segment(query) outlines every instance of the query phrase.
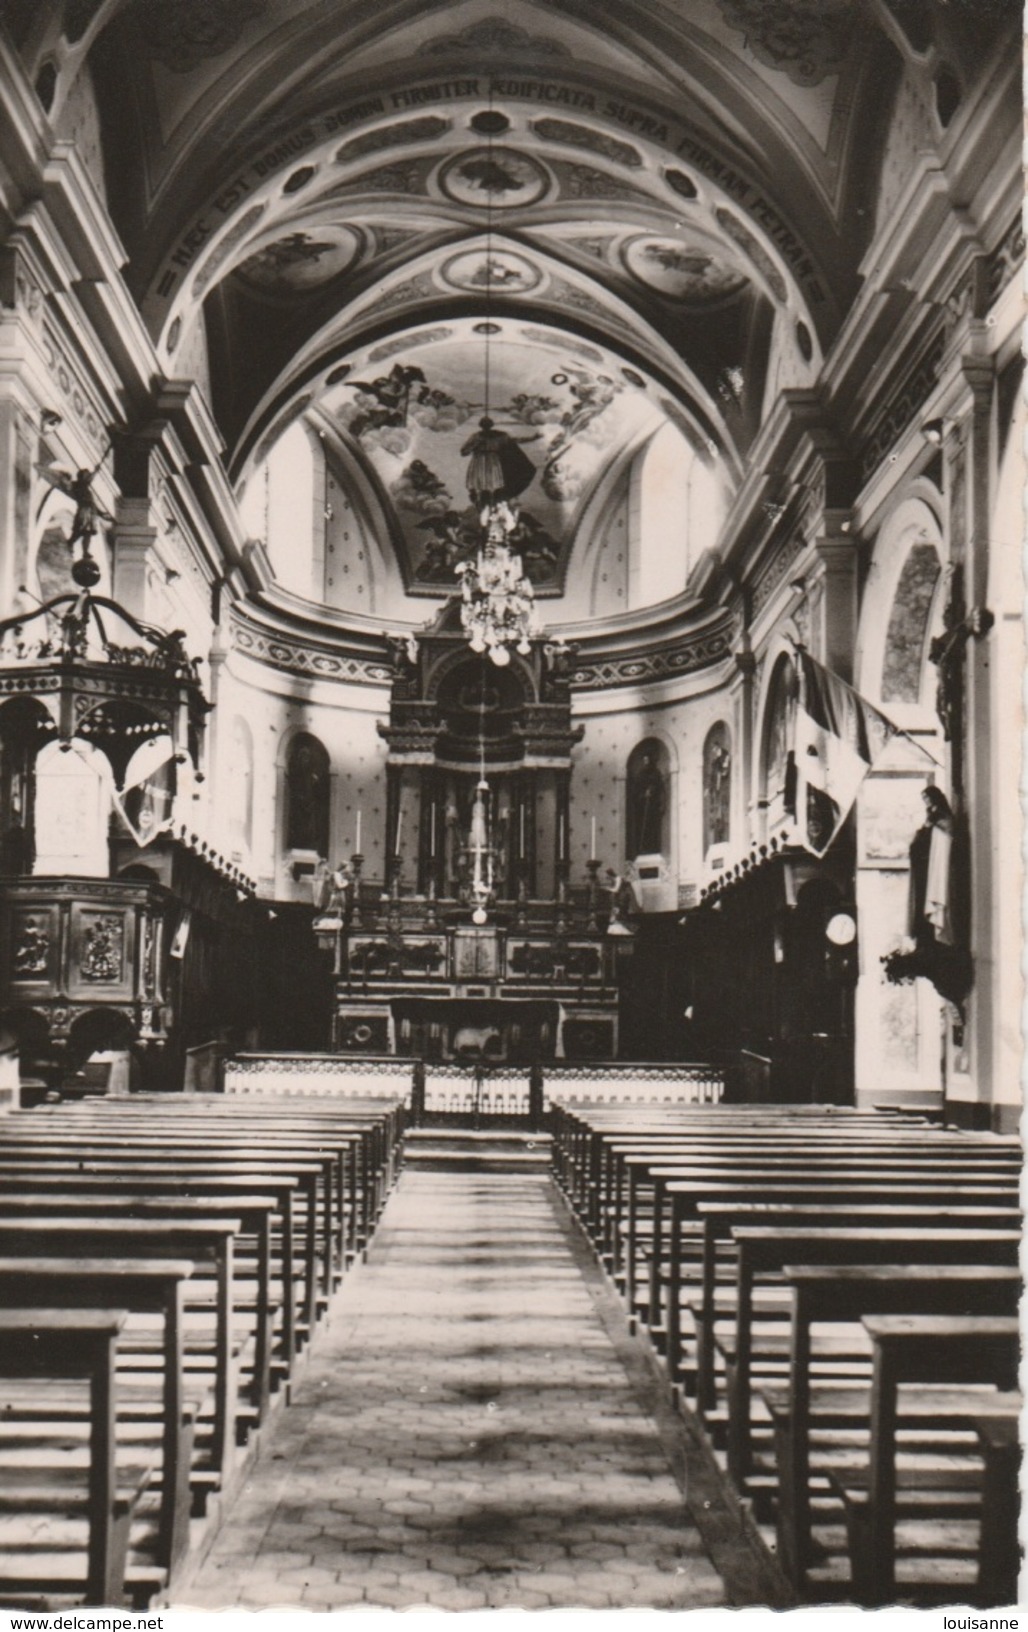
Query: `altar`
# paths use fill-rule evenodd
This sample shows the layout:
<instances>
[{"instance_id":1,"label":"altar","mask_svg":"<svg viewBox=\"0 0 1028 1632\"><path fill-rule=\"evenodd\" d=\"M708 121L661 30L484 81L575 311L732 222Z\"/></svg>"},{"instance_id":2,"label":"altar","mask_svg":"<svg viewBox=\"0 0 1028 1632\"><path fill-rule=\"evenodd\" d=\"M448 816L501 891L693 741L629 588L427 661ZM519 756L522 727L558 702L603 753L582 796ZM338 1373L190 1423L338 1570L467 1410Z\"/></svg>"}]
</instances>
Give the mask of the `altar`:
<instances>
[{"instance_id":1,"label":"altar","mask_svg":"<svg viewBox=\"0 0 1028 1632\"><path fill-rule=\"evenodd\" d=\"M470 648L451 609L414 643L396 642L389 719L378 727L387 747L386 831L391 840L383 880L367 879L358 852L339 871L339 882L316 907L315 934L334 959L333 1048L341 1054L402 1054L439 1062L524 1063L557 1059L598 1060L618 1057L618 980L633 943L615 894L601 885L596 859L587 861L584 878L571 878L569 808L573 748L582 733L570 720L570 649L533 644L499 668Z\"/></svg>"},{"instance_id":2,"label":"altar","mask_svg":"<svg viewBox=\"0 0 1028 1632\"><path fill-rule=\"evenodd\" d=\"M396 1054L440 1062L528 1063L557 1059L594 1060L618 1057L618 981L626 941L611 936L592 916L589 902L571 891L568 901L494 905L497 918L482 927L468 922L467 908L394 895L379 911L363 916L359 928L331 913L315 921L319 939L335 948L336 966L333 1048L341 1054Z\"/></svg>"}]
</instances>

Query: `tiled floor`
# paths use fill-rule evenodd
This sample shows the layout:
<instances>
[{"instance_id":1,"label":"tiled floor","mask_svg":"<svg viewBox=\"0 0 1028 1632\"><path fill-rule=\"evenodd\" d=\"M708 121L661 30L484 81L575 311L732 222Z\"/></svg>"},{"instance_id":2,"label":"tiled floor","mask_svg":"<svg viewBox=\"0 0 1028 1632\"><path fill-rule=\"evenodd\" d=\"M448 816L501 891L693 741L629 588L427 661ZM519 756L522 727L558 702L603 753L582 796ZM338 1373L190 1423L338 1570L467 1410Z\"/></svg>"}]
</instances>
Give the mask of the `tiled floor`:
<instances>
[{"instance_id":1,"label":"tiled floor","mask_svg":"<svg viewBox=\"0 0 1028 1632\"><path fill-rule=\"evenodd\" d=\"M366 1266L349 1278L292 1403L200 1571L177 1602L206 1607L279 1605L331 1609L355 1605L457 1609L501 1606L682 1609L723 1604L724 1587L683 1504L654 1422L645 1413L599 1316L546 1178L526 1175L408 1171L390 1200Z\"/></svg>"}]
</instances>

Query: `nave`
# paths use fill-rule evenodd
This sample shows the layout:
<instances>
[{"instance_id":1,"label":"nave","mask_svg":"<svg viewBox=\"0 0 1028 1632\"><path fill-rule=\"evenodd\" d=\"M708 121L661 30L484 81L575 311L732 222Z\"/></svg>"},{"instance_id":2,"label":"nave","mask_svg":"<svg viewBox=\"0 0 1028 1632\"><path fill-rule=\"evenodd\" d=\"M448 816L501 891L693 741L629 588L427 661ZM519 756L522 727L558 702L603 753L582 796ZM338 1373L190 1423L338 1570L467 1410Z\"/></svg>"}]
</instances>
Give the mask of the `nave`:
<instances>
[{"instance_id":1,"label":"nave","mask_svg":"<svg viewBox=\"0 0 1028 1632\"><path fill-rule=\"evenodd\" d=\"M383 1216L366 1264L345 1285L294 1399L204 1563L173 1601L207 1608L289 1606L331 1610L363 1605L452 1609L565 1607L691 1609L727 1603L725 1584L709 1558L668 1463L670 1452L650 1413L646 1377L601 1311L612 1304L544 1173L405 1170Z\"/></svg>"},{"instance_id":2,"label":"nave","mask_svg":"<svg viewBox=\"0 0 1028 1632\"><path fill-rule=\"evenodd\" d=\"M108 1097L6 1113L0 1162L0 1592L5 1606L234 1604L657 1607L831 1602L1000 1605L1017 1599L1019 1143L1013 1138L948 1129L916 1116L815 1107L688 1103L685 1083L627 1103L600 1080L549 1086L544 1128L433 1126L379 1075L377 1095L341 1068L293 1073L293 1092Z\"/></svg>"}]
</instances>

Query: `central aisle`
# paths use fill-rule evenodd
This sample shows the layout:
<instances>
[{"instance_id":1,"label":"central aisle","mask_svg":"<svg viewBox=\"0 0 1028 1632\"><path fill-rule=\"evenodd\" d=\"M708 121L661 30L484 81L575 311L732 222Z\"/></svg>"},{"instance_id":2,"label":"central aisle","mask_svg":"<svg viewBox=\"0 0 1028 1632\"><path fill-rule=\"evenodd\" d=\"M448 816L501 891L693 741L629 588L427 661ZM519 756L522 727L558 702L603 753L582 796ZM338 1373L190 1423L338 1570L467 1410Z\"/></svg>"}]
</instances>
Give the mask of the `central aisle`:
<instances>
[{"instance_id":1,"label":"central aisle","mask_svg":"<svg viewBox=\"0 0 1028 1632\"><path fill-rule=\"evenodd\" d=\"M548 1180L540 1175L406 1171L387 1206L366 1265L348 1278L293 1400L197 1576L175 1602L208 1607L277 1605L332 1609L355 1605L456 1609L506 1606L685 1609L726 1603L724 1588L690 1520L653 1420L646 1415L599 1317Z\"/></svg>"}]
</instances>

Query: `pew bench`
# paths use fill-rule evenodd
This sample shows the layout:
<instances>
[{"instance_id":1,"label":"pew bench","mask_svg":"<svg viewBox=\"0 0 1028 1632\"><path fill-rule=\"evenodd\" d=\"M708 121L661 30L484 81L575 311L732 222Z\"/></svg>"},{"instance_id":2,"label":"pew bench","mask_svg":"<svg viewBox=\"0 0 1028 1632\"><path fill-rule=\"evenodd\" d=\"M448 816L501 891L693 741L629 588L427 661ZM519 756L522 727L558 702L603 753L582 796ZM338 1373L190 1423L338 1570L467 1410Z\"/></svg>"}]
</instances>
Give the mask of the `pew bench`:
<instances>
[{"instance_id":1,"label":"pew bench","mask_svg":"<svg viewBox=\"0 0 1028 1632\"><path fill-rule=\"evenodd\" d=\"M23 1379L55 1379L64 1382L82 1381L87 1391L90 1429L88 1459L80 1478L65 1478L61 1508L76 1520L83 1544L61 1545L61 1536L19 1546L24 1516L12 1534L9 1525L0 1526L0 1601L8 1606L47 1607L56 1599L119 1607L126 1602L126 1563L131 1519L149 1484L149 1468L134 1471L130 1478L119 1468L116 1457L117 1386L116 1361L118 1343L128 1317L124 1310L34 1307L0 1306L0 1375L4 1386ZM147 1596L154 1583L146 1582Z\"/></svg>"},{"instance_id":2,"label":"pew bench","mask_svg":"<svg viewBox=\"0 0 1028 1632\"><path fill-rule=\"evenodd\" d=\"M778 1476L777 1499L778 1550L782 1565L797 1587L803 1588L811 1559L810 1444L810 1409L815 1325L846 1326L845 1340L851 1353L863 1352L873 1364L872 1344L862 1323L867 1315L897 1314L903 1319L915 1315L1015 1316L1020 1292L1020 1276L1017 1267L982 1267L977 1264L928 1265L879 1263L824 1266L786 1265L783 1273L794 1289L789 1351L789 1385L786 1411L774 1389L762 1391L774 1425Z\"/></svg>"},{"instance_id":3,"label":"pew bench","mask_svg":"<svg viewBox=\"0 0 1028 1632\"><path fill-rule=\"evenodd\" d=\"M301 1267L296 1197L306 1175L291 1172L288 1164L267 1164L211 1158L207 1163L199 1154L190 1160L164 1160L155 1156L134 1159L87 1156L76 1158L61 1150L47 1160L38 1152L32 1163L11 1162L0 1152L0 1195L29 1192L58 1194L82 1190L113 1197L122 1192L152 1196L235 1197L263 1191L275 1197L276 1227L273 1237L281 1286L282 1329L280 1346L284 1371L291 1371L298 1345L307 1330L302 1321L316 1298L315 1257L309 1241L303 1247L303 1262ZM305 1178L309 1188L313 1174Z\"/></svg>"},{"instance_id":4,"label":"pew bench","mask_svg":"<svg viewBox=\"0 0 1028 1632\"><path fill-rule=\"evenodd\" d=\"M760 1323L763 1311L780 1316L782 1298L788 1291L780 1276L790 1261L808 1266L902 1260L907 1264L976 1264L982 1267L1017 1267L1021 1232L955 1228L892 1227L888 1234L878 1227L808 1227L792 1224L780 1226L744 1225L731 1228L736 1247L734 1320L717 1320L711 1279L705 1274L703 1301L696 1313L702 1364L710 1364L709 1350L715 1345L724 1358L727 1417L727 1459L730 1476L741 1489L751 1468L751 1409L754 1369L761 1357ZM776 1302L757 1304L757 1288L771 1276L778 1277ZM701 1377L700 1388L705 1395L713 1391L714 1379Z\"/></svg>"},{"instance_id":5,"label":"pew bench","mask_svg":"<svg viewBox=\"0 0 1028 1632\"><path fill-rule=\"evenodd\" d=\"M194 1271L202 1265L210 1266L209 1286L194 1275L188 1293L189 1312L181 1311L177 1319L183 1346L178 1362L179 1370L188 1368L194 1385L201 1385L205 1402L199 1415L209 1425L195 1479L199 1496L223 1483L230 1469L238 1432L248 1419L241 1414L236 1373L242 1350L235 1327L237 1310L234 1274L234 1247L240 1228L239 1219L139 1220L129 1222L73 1214L62 1218L43 1216L0 1219L0 1255L32 1259L44 1270L54 1257L67 1256L72 1247L99 1260L138 1257L145 1252L157 1269L165 1259L190 1255ZM145 1356L138 1346L132 1351L136 1373L146 1368Z\"/></svg>"},{"instance_id":6,"label":"pew bench","mask_svg":"<svg viewBox=\"0 0 1028 1632\"><path fill-rule=\"evenodd\" d=\"M887 1179L872 1172L825 1177L810 1168L791 1182L779 1173L770 1183L734 1175L669 1181L668 1241L657 1264L648 1264L649 1288L646 1313L649 1318L654 1300L660 1308L665 1274L667 1278L667 1321L670 1332L678 1330L678 1313L684 1304L679 1243L688 1230L694 1235L696 1224L709 1207L750 1208L760 1205L807 1208L868 1206L876 1208L916 1206L956 1216L1000 1208L1006 1211L1011 1227L1017 1222L1020 1197L1017 1185L1004 1182L985 1185L907 1183L903 1178Z\"/></svg>"},{"instance_id":7,"label":"pew bench","mask_svg":"<svg viewBox=\"0 0 1028 1632\"><path fill-rule=\"evenodd\" d=\"M935 1559L933 1570L939 1574L937 1520L973 1518L981 1550L976 1577L964 1573L964 1581L993 1602L1010 1601L990 1596L1000 1585L1006 1592L1017 1553L1015 1521L1011 1548L1011 1511L1001 1508L1009 1494L1010 1453L1005 1479L994 1460L989 1481L983 1478L982 1440L1009 1444L1019 1405L1014 1389L1019 1355L1019 1323L1014 1312L1004 1315L875 1314L862 1319L872 1350L872 1381L868 1406L870 1448L867 1465L837 1473L831 1480L844 1505L855 1596L869 1606L889 1601L897 1594L897 1526L907 1521L906 1553L913 1553L918 1538ZM908 1458L908 1465L901 1468L897 1438L907 1422L913 1400L923 1414L938 1413L939 1384L964 1384L953 1414L976 1434L976 1444L956 1468L934 1469L930 1459ZM998 1540L1001 1581L991 1581L994 1538ZM1001 1392L988 1398L989 1384Z\"/></svg>"},{"instance_id":8,"label":"pew bench","mask_svg":"<svg viewBox=\"0 0 1028 1632\"><path fill-rule=\"evenodd\" d=\"M131 1316L155 1314L159 1319L158 1341L162 1378L161 1391L147 1422L153 1443L134 1435L133 1452L154 1453L159 1464L161 1492L155 1550L156 1562L168 1571L180 1561L188 1543L190 1471L197 1402L185 1398L183 1321L185 1284L193 1274L193 1262L183 1259L47 1256L29 1260L5 1254L6 1242L0 1234L0 1302L26 1308L36 1305L51 1309L119 1306ZM39 1459L26 1466L22 1449L29 1423L51 1422L55 1402L52 1392L22 1388L8 1397L0 1423L0 1489L22 1472L21 1491L38 1488L43 1469ZM130 1319L122 1331L118 1370L127 1369L139 1338ZM60 1483L64 1472L59 1455L52 1475ZM58 1437L66 1435L69 1418L64 1413ZM44 1455L53 1438L44 1436L39 1452ZM88 1251L89 1241L79 1243Z\"/></svg>"},{"instance_id":9,"label":"pew bench","mask_svg":"<svg viewBox=\"0 0 1028 1632\"><path fill-rule=\"evenodd\" d=\"M901 1203L831 1202L821 1203L710 1200L696 1206L699 1224L675 1225L671 1245L672 1260L661 1270L667 1285L668 1327L668 1373L674 1386L685 1388L705 1415L718 1409L714 1372L713 1313L729 1314L739 1296L739 1257L736 1230L749 1226L774 1230L873 1229L886 1240L892 1231L928 1228L995 1231L1009 1236L1017 1217L1006 1207L972 1205L947 1211L913 1202ZM687 1335L678 1310L683 1299L690 1316L690 1329ZM700 1236L699 1301L695 1297L696 1285L697 1229ZM684 1230L686 1254L678 1243ZM732 1298L731 1310L724 1303L725 1294Z\"/></svg>"}]
</instances>

